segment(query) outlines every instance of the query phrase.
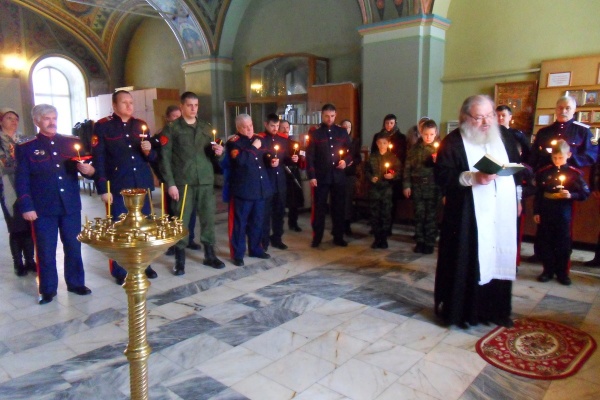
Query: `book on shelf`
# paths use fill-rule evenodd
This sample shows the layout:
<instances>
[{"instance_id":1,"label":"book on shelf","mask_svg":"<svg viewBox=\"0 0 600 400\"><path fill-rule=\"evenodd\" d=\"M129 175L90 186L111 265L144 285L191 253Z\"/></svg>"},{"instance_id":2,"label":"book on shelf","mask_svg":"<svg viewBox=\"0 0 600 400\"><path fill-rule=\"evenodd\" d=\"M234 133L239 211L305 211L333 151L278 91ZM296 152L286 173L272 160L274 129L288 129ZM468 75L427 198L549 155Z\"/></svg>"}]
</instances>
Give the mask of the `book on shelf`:
<instances>
[{"instance_id":1,"label":"book on shelf","mask_svg":"<svg viewBox=\"0 0 600 400\"><path fill-rule=\"evenodd\" d=\"M523 164L517 163L510 163L504 164L489 154L485 154L474 166L478 171L488 174L496 174L500 176L509 176L521 171L526 168Z\"/></svg>"}]
</instances>

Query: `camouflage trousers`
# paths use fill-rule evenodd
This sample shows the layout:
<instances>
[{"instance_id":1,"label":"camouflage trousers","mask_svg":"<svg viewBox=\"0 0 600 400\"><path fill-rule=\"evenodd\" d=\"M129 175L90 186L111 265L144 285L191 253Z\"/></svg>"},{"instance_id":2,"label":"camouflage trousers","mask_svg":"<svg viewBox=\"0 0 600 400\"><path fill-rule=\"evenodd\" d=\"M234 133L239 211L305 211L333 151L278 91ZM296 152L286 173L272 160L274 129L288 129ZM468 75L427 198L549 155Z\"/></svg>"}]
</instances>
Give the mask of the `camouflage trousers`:
<instances>
[{"instance_id":1,"label":"camouflage trousers","mask_svg":"<svg viewBox=\"0 0 600 400\"><path fill-rule=\"evenodd\" d=\"M391 212L393 203L392 198L392 185L387 184L371 188L369 192L370 224L376 237L377 236L382 233L386 233L390 230L392 222Z\"/></svg>"},{"instance_id":2,"label":"camouflage trousers","mask_svg":"<svg viewBox=\"0 0 600 400\"><path fill-rule=\"evenodd\" d=\"M417 188L413 188L412 196L414 205L415 215L415 238L417 243L434 247L438 233L437 217L441 198L436 191L425 190Z\"/></svg>"}]
</instances>

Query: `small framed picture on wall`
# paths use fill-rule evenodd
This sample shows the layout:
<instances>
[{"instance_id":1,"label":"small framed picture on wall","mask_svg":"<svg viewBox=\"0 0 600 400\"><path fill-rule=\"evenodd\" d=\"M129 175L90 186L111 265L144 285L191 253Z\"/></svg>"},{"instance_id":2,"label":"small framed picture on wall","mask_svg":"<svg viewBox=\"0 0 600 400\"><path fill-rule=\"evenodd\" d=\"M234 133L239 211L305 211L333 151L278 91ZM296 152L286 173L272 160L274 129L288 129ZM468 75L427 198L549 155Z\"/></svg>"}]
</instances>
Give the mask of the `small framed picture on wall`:
<instances>
[{"instance_id":1,"label":"small framed picture on wall","mask_svg":"<svg viewBox=\"0 0 600 400\"><path fill-rule=\"evenodd\" d=\"M586 94L585 101L585 105L594 105L598 103L598 91L587 91Z\"/></svg>"},{"instance_id":2,"label":"small framed picture on wall","mask_svg":"<svg viewBox=\"0 0 600 400\"><path fill-rule=\"evenodd\" d=\"M578 114L578 121L581 122L586 123L590 123L592 115L591 117L592 112L588 111L580 111Z\"/></svg>"},{"instance_id":3,"label":"small framed picture on wall","mask_svg":"<svg viewBox=\"0 0 600 400\"><path fill-rule=\"evenodd\" d=\"M591 117L591 122L595 124L600 124L600 111L593 111L592 118Z\"/></svg>"}]
</instances>

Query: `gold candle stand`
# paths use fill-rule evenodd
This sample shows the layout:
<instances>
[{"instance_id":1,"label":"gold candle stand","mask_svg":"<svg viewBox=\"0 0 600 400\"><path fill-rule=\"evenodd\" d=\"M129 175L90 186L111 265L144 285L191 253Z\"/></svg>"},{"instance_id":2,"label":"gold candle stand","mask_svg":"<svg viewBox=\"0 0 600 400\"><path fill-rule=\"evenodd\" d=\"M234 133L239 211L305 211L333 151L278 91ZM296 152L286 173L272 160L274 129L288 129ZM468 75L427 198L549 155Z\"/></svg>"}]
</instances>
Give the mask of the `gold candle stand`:
<instances>
[{"instance_id":1,"label":"gold candle stand","mask_svg":"<svg viewBox=\"0 0 600 400\"><path fill-rule=\"evenodd\" d=\"M119 221L113 223L111 215L104 218L95 218L95 222L87 221L77 240L101 252L124 267L128 272L123 286L128 296L128 320L129 340L125 353L130 365L130 392L132 400L148 400L148 374L147 361L152 350L147 341L147 321L146 296L150 283L145 274L145 268L156 258L165 252L167 248L183 238L188 234L181 221L175 217L164 216L158 219L154 214L147 216L143 215L141 210L147 193L145 189L126 189L121 191L128 213L119 216Z\"/></svg>"}]
</instances>

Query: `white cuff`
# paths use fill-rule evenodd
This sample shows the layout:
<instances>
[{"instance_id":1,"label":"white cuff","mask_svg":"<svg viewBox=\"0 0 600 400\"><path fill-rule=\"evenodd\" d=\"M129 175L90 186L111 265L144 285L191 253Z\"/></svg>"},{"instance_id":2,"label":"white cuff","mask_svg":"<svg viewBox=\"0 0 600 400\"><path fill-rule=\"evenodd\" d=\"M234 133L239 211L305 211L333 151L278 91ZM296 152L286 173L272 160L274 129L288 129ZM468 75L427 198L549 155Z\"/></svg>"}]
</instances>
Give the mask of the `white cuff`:
<instances>
[{"instance_id":1,"label":"white cuff","mask_svg":"<svg viewBox=\"0 0 600 400\"><path fill-rule=\"evenodd\" d=\"M474 173L470 171L465 171L460 174L459 179L459 183L463 186L473 186L474 184Z\"/></svg>"}]
</instances>

